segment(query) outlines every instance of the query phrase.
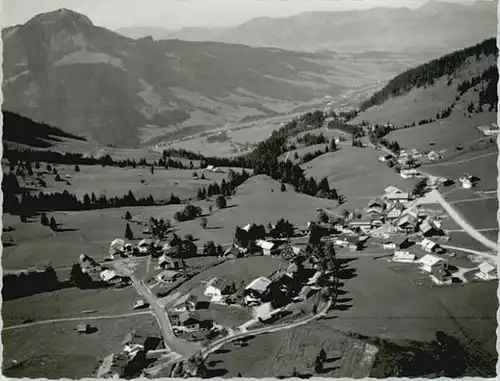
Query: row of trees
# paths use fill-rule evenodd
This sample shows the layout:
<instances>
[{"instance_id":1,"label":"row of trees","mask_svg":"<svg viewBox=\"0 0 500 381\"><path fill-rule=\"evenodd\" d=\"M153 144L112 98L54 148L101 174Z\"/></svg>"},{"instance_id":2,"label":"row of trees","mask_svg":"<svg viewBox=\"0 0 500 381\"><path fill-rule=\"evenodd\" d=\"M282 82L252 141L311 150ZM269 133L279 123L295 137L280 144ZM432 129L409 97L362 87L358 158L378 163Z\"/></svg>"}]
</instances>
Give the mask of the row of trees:
<instances>
[{"instance_id":1,"label":"row of trees","mask_svg":"<svg viewBox=\"0 0 500 381\"><path fill-rule=\"evenodd\" d=\"M25 216L30 216L42 211L55 211L59 210L72 211L90 210L97 209L140 206L152 206L157 205L152 196L146 197L136 198L130 190L127 195L120 197L115 197L107 198L104 194L97 197L92 193L91 195L85 194L82 200L78 199L74 194L70 194L66 189L62 192L50 193L43 193L41 192L37 195L27 193L23 193L20 201L15 197L11 200L10 211ZM181 204L180 200L172 194L168 204Z\"/></svg>"},{"instance_id":2,"label":"row of trees","mask_svg":"<svg viewBox=\"0 0 500 381\"><path fill-rule=\"evenodd\" d=\"M395 153L399 153L401 149L401 148L398 142L396 141L389 141L385 139L382 139L378 142L382 145L390 150Z\"/></svg>"},{"instance_id":3,"label":"row of trees","mask_svg":"<svg viewBox=\"0 0 500 381\"><path fill-rule=\"evenodd\" d=\"M55 271L51 266L47 266L43 271L30 271L26 273L14 274L7 274L3 276L3 281L2 294L3 300L12 300L17 298L24 297L44 292L53 291L59 289L61 286Z\"/></svg>"},{"instance_id":4,"label":"row of trees","mask_svg":"<svg viewBox=\"0 0 500 381\"><path fill-rule=\"evenodd\" d=\"M244 170L240 173L230 170L228 176L227 181L224 179L222 180L220 185L215 182L209 185L207 188L203 187L198 189L197 196L198 200L203 200L210 197L216 195L229 196L233 194L238 186L240 185L250 177L248 173Z\"/></svg>"},{"instance_id":5,"label":"row of trees","mask_svg":"<svg viewBox=\"0 0 500 381\"><path fill-rule=\"evenodd\" d=\"M178 221L181 222L185 221L192 220L202 215L202 211L201 207L195 205L189 204L185 206L185 208L181 211L179 211L174 214L174 218Z\"/></svg>"},{"instance_id":6,"label":"row of trees","mask_svg":"<svg viewBox=\"0 0 500 381\"><path fill-rule=\"evenodd\" d=\"M248 247L253 242L259 239L264 239L268 236L274 238L291 238L294 234L294 226L287 220L282 218L274 225L269 223L266 232L266 228L264 225L252 224L248 230L248 231L237 226L235 229L234 238L234 242L241 247Z\"/></svg>"},{"instance_id":7,"label":"row of trees","mask_svg":"<svg viewBox=\"0 0 500 381\"><path fill-rule=\"evenodd\" d=\"M327 142L327 140L322 133L318 135L309 133L307 133L301 137L297 137L297 142L301 144L303 144L307 147L308 146L319 144L323 144Z\"/></svg>"},{"instance_id":8,"label":"row of trees","mask_svg":"<svg viewBox=\"0 0 500 381\"><path fill-rule=\"evenodd\" d=\"M109 166L126 167L149 166L152 164L147 162L144 158L137 163L135 159L128 159L120 160L114 159L108 154L98 157L94 157L78 153L67 152L63 153L50 150L42 150L21 149L5 146L4 149L4 157L8 159L11 165L16 165L20 162L38 163L41 162L56 164L77 165L100 165L104 167Z\"/></svg>"}]
</instances>

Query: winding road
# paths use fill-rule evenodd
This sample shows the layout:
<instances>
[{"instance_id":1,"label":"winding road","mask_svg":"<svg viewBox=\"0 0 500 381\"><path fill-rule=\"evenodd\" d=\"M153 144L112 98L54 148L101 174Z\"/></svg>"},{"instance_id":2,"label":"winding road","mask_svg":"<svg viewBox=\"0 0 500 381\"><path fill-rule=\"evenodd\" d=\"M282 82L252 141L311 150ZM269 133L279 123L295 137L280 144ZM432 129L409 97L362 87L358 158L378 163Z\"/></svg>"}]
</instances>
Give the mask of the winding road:
<instances>
[{"instance_id":1,"label":"winding road","mask_svg":"<svg viewBox=\"0 0 500 381\"><path fill-rule=\"evenodd\" d=\"M320 317L325 315L330 308L332 304L332 300L329 300L325 305L319 312L312 316L291 323L287 323L265 327L260 328L246 331L228 336L215 341L206 348L201 351L201 356L204 358L208 357L209 355L219 349L224 345L235 340L241 339L246 337L275 332L283 330L290 329L304 325Z\"/></svg>"},{"instance_id":2,"label":"winding road","mask_svg":"<svg viewBox=\"0 0 500 381\"><path fill-rule=\"evenodd\" d=\"M121 263L114 263L113 265L117 271L122 273L130 278L133 286L139 295L140 295L149 303L150 307L156 318L160 327L166 348L184 357L190 357L199 350L199 346L179 339L175 337L171 323L166 310L159 304L156 297L145 283L137 279L131 270L127 268Z\"/></svg>"},{"instance_id":3,"label":"winding road","mask_svg":"<svg viewBox=\"0 0 500 381\"><path fill-rule=\"evenodd\" d=\"M442 196L437 190L434 190L429 193L429 196L433 197L445 210L456 223L468 234L477 241L489 248L493 250L497 253L499 252L499 245L496 243L490 240L478 231L463 218Z\"/></svg>"}]
</instances>

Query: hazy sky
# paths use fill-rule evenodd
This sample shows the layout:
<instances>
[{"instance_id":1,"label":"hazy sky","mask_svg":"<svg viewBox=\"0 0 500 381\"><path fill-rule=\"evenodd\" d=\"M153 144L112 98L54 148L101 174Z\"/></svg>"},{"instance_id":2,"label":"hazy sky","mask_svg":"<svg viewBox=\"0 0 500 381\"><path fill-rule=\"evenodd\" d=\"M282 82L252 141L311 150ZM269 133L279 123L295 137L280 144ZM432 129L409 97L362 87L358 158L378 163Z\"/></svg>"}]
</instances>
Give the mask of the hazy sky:
<instances>
[{"instance_id":1,"label":"hazy sky","mask_svg":"<svg viewBox=\"0 0 500 381\"><path fill-rule=\"evenodd\" d=\"M158 26L175 29L185 26L227 26L236 25L252 18L264 16L273 17L284 17L306 11L320 10L331 11L354 9L366 9L381 6L397 6L416 7L423 4L428 0L0 0L2 4L2 26L7 26L24 23L36 14L62 8L67 8L84 14L90 18L94 24L113 29L126 26ZM473 0L447 0L457 2L469 2Z\"/></svg>"}]
</instances>

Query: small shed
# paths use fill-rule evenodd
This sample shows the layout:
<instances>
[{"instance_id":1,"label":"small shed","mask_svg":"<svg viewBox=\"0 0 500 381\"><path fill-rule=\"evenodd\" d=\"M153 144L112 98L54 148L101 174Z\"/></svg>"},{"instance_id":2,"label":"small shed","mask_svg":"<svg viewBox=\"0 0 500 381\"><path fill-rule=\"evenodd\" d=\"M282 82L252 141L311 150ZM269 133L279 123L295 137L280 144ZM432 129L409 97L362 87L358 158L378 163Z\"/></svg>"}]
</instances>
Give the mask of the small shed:
<instances>
[{"instance_id":1,"label":"small shed","mask_svg":"<svg viewBox=\"0 0 500 381\"><path fill-rule=\"evenodd\" d=\"M414 262L415 258L415 255L407 251L395 251L393 257L393 261L395 262L410 263Z\"/></svg>"},{"instance_id":2,"label":"small shed","mask_svg":"<svg viewBox=\"0 0 500 381\"><path fill-rule=\"evenodd\" d=\"M79 324L77 327L77 332L80 333L85 333L85 334L89 333L91 328L89 324Z\"/></svg>"}]
</instances>

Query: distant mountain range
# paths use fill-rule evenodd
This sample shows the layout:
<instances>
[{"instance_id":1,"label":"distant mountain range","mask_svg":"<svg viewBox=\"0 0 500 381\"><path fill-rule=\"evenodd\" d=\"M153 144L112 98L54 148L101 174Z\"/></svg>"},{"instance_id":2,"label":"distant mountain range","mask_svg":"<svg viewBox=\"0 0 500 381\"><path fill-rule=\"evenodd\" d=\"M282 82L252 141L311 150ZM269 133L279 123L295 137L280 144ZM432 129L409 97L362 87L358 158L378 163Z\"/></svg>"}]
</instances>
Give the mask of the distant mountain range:
<instances>
[{"instance_id":1,"label":"distant mountain range","mask_svg":"<svg viewBox=\"0 0 500 381\"><path fill-rule=\"evenodd\" d=\"M2 33L4 47L3 82L4 100L3 109L93 140L105 144L134 146L145 140L161 136L178 124L185 128L202 128L217 125L244 118L274 115L319 98L323 98L325 94L338 95L340 88L329 76L331 67L327 62L332 56L292 52L271 48L259 48L218 43L188 42L172 40L156 42L149 38L132 40L104 28L94 26L86 16L64 9L36 16L25 24L4 29Z\"/></svg>"},{"instance_id":2,"label":"distant mountain range","mask_svg":"<svg viewBox=\"0 0 500 381\"><path fill-rule=\"evenodd\" d=\"M342 52L386 51L397 52L408 52L423 51L437 55L477 43L496 34L497 26L497 1L479 1L469 4L434 1L430 1L418 9L400 8L376 8L360 11L318 12L308 12L285 18L255 18L235 27L225 28L184 28L175 31L159 28L120 28L117 32L128 37L135 38L150 36L155 39L175 39L193 41L213 41L258 46L277 47L290 50L307 51L330 50Z\"/></svg>"}]
</instances>

